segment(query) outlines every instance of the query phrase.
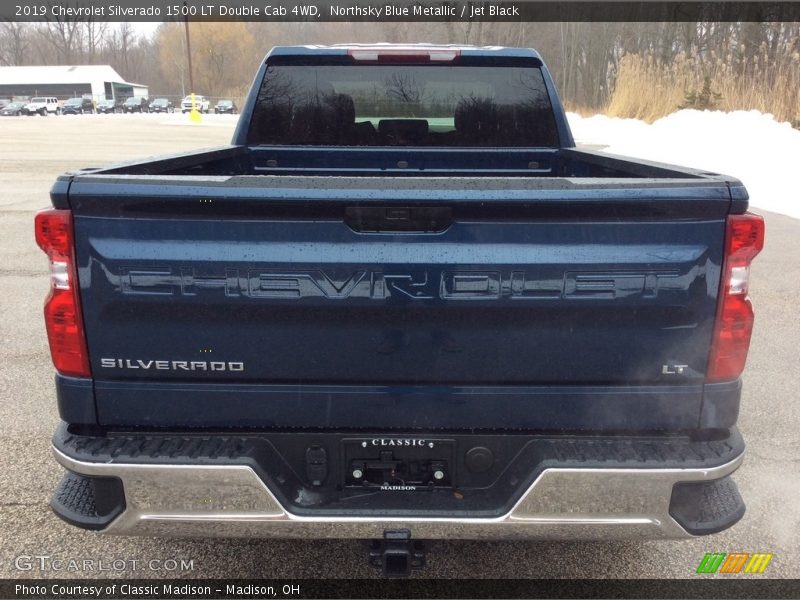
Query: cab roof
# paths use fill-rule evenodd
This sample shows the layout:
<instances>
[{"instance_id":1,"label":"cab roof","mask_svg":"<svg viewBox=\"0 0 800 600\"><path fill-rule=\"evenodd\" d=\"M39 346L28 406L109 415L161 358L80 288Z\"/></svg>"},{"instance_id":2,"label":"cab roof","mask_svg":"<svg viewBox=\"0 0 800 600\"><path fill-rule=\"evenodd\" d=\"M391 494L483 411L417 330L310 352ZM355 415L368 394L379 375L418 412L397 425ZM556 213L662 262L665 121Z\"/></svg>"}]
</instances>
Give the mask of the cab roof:
<instances>
[{"instance_id":1,"label":"cab roof","mask_svg":"<svg viewBox=\"0 0 800 600\"><path fill-rule=\"evenodd\" d=\"M461 56L470 57L523 58L531 59L542 62L542 58L537 51L531 48L524 48L493 46L481 46L450 44L401 44L379 43L363 44L347 43L349 44L318 45L274 46L266 57L285 57L294 56L299 57L322 56L343 56L357 52L363 52L371 50L390 52L455 52Z\"/></svg>"}]
</instances>

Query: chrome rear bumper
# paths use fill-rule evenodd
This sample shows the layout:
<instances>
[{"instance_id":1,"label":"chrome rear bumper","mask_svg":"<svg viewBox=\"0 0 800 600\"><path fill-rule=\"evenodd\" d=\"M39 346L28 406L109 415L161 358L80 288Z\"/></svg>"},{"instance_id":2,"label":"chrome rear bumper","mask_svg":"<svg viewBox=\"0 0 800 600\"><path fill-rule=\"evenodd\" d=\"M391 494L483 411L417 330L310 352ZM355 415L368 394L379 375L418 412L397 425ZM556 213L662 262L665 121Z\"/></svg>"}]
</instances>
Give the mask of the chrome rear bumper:
<instances>
[{"instance_id":1,"label":"chrome rear bumper","mask_svg":"<svg viewBox=\"0 0 800 600\"><path fill-rule=\"evenodd\" d=\"M347 516L299 516L287 511L251 467L243 465L193 465L90 462L75 460L54 447L55 457L64 468L79 475L120 478L124 489L125 510L102 531L110 534L178 537L379 538L386 529L409 529L413 537L419 539L546 539L683 538L692 536L669 513L674 484L719 480L729 475L742 463L743 454L722 465L709 468L665 469L550 468L543 471L506 515L495 518L416 518L405 519Z\"/></svg>"}]
</instances>

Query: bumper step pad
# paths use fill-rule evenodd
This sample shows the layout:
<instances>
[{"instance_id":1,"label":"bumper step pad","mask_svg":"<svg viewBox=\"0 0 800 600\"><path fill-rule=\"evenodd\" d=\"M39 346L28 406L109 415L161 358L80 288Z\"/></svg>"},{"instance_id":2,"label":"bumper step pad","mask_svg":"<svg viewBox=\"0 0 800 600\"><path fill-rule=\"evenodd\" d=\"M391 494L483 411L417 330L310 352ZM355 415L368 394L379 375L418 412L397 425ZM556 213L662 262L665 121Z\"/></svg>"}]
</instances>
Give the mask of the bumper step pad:
<instances>
[{"instance_id":1,"label":"bumper step pad","mask_svg":"<svg viewBox=\"0 0 800 600\"><path fill-rule=\"evenodd\" d=\"M720 479L704 482L681 483L674 485L670 506L670 515L692 535L706 535L716 533L730 527L741 519L745 513L745 504L734 481L729 476Z\"/></svg>"},{"instance_id":2,"label":"bumper step pad","mask_svg":"<svg viewBox=\"0 0 800 600\"><path fill-rule=\"evenodd\" d=\"M87 529L96 530L102 529L109 525L125 508L125 503L122 483L119 479L111 477L90 477L67 472L61 481L51 501L51 506L56 515L70 524Z\"/></svg>"}]
</instances>

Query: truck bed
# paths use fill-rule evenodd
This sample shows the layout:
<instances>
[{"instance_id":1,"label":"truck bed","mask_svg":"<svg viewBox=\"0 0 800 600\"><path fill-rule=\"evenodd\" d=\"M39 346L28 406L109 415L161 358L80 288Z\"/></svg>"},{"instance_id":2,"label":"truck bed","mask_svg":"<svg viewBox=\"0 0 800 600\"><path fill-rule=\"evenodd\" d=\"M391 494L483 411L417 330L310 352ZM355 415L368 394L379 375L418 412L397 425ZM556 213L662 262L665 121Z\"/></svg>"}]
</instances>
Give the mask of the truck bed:
<instances>
[{"instance_id":1,"label":"truck bed","mask_svg":"<svg viewBox=\"0 0 800 600\"><path fill-rule=\"evenodd\" d=\"M678 166L611 155L596 151L567 148L518 149L514 148L395 148L254 146L232 145L219 148L134 161L100 168L84 169L79 173L97 175L198 176L299 175L380 177L390 175L409 177L460 176L464 177L529 178L567 178L614 179L613 185L637 185L648 179L705 181L712 184L729 183L740 186L740 182L730 177Z\"/></svg>"}]
</instances>

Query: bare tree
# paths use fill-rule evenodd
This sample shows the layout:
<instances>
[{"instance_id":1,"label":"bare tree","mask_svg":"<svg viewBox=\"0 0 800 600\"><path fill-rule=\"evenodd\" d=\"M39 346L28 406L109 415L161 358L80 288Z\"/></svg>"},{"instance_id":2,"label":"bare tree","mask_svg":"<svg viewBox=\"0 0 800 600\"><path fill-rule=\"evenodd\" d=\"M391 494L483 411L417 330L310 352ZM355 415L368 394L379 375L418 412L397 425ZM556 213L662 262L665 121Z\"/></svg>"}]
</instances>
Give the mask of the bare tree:
<instances>
[{"instance_id":1,"label":"bare tree","mask_svg":"<svg viewBox=\"0 0 800 600\"><path fill-rule=\"evenodd\" d=\"M24 23L14 22L5 22L0 25L0 64L7 65L23 65L25 61L31 46L30 34L30 30Z\"/></svg>"},{"instance_id":2,"label":"bare tree","mask_svg":"<svg viewBox=\"0 0 800 600\"><path fill-rule=\"evenodd\" d=\"M46 23L43 28L38 30L42 39L56 51L57 55L57 60L63 64L71 64L77 53L79 52L81 43L81 22L60 16L54 16L51 20Z\"/></svg>"},{"instance_id":3,"label":"bare tree","mask_svg":"<svg viewBox=\"0 0 800 600\"><path fill-rule=\"evenodd\" d=\"M390 76L384 83L386 94L391 100L404 103L416 103L420 102L424 94L425 85L418 83L412 75L397 72L393 72Z\"/></svg>"},{"instance_id":4,"label":"bare tree","mask_svg":"<svg viewBox=\"0 0 800 600\"><path fill-rule=\"evenodd\" d=\"M85 38L85 52L87 60L91 64L95 64L96 58L104 45L109 23L106 21L96 21L92 19L88 19L84 24Z\"/></svg>"}]
</instances>

